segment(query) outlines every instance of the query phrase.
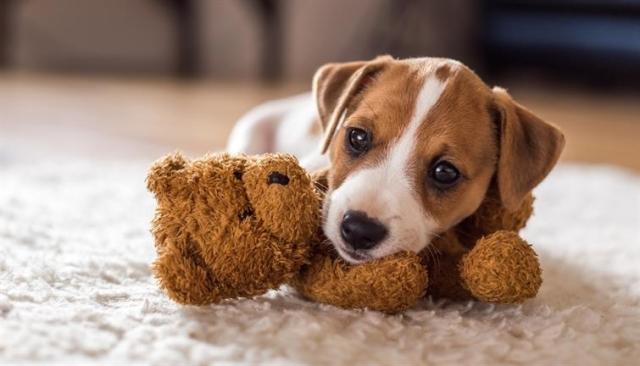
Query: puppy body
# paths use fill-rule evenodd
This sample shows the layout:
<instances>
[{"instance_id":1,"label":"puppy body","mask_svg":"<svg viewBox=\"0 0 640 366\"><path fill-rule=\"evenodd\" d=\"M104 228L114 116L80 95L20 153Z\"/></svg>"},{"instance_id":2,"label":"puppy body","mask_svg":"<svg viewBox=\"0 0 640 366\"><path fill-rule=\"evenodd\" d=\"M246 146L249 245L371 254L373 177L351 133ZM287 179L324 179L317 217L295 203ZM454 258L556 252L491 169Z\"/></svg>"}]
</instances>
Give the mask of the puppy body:
<instances>
[{"instance_id":1,"label":"puppy body","mask_svg":"<svg viewBox=\"0 0 640 366\"><path fill-rule=\"evenodd\" d=\"M238 121L234 127L229 138L226 150L231 153L259 154L271 152L280 152L292 154L300 160L302 166L311 171L315 171L329 165L328 155L321 153L320 144L322 133L315 102L310 92L283 99L267 102L251 110Z\"/></svg>"},{"instance_id":2,"label":"puppy body","mask_svg":"<svg viewBox=\"0 0 640 366\"><path fill-rule=\"evenodd\" d=\"M504 207L515 210L529 191L544 178L556 162L564 144L563 136L556 128L540 119L514 101L503 89L487 87L473 71L453 60L433 58L398 60L385 56L368 61L324 65L314 76L313 95L303 95L267 104L252 111L240 121L231 136L228 147L229 152L260 153L274 151L294 153L306 169L315 170L328 164L328 189L324 204L324 232L344 259L354 263L387 256L402 250L418 252L426 248L434 237L453 227L477 210L491 184L495 184ZM357 227L364 228L355 239L345 220L354 213L363 218ZM437 169L444 169L456 180L443 186L435 179ZM384 230L385 235L374 238L365 232L372 227ZM354 130L358 146L364 150L353 152Z\"/></svg>"}]
</instances>

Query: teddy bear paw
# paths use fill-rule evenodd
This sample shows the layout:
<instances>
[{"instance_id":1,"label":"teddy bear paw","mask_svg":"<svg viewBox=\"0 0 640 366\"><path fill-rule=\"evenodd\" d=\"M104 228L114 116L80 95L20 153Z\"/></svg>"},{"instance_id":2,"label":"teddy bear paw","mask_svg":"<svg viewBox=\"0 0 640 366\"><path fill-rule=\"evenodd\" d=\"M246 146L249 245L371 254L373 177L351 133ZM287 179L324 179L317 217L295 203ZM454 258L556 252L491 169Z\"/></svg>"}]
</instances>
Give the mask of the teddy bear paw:
<instances>
[{"instance_id":1,"label":"teddy bear paw","mask_svg":"<svg viewBox=\"0 0 640 366\"><path fill-rule=\"evenodd\" d=\"M542 283L541 272L537 256L529 244L514 231L498 231L479 239L474 248L462 258L459 269L464 285L478 300L495 303L520 303L527 299L535 296Z\"/></svg>"}]
</instances>

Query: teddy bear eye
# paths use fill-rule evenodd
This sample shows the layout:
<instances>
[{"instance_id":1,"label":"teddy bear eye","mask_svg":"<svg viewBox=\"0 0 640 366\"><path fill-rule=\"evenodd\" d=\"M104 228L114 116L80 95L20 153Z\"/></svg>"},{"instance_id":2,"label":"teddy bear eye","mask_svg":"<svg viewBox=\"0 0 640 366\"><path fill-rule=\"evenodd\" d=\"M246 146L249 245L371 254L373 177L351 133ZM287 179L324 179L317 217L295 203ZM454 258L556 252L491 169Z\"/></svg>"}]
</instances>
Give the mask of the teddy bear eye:
<instances>
[{"instance_id":1,"label":"teddy bear eye","mask_svg":"<svg viewBox=\"0 0 640 366\"><path fill-rule=\"evenodd\" d=\"M245 207L238 215L238 216L241 222L242 221L244 220L252 215L253 215L253 209L250 207Z\"/></svg>"},{"instance_id":2,"label":"teddy bear eye","mask_svg":"<svg viewBox=\"0 0 640 366\"><path fill-rule=\"evenodd\" d=\"M238 180L241 180L243 176L243 172L238 170L237 170L233 172L234 177Z\"/></svg>"},{"instance_id":3,"label":"teddy bear eye","mask_svg":"<svg viewBox=\"0 0 640 366\"><path fill-rule=\"evenodd\" d=\"M287 185L289 182L289 177L279 172L275 171L269 174L267 182L269 185L272 184Z\"/></svg>"}]
</instances>

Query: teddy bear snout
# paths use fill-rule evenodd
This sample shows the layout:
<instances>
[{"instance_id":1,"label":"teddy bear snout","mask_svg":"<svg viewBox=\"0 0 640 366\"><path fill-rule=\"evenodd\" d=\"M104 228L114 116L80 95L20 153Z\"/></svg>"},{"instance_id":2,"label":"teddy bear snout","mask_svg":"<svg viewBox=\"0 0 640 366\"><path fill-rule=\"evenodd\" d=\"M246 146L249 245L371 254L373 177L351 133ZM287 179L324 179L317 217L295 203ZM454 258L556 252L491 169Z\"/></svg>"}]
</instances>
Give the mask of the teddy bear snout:
<instances>
[{"instance_id":1,"label":"teddy bear snout","mask_svg":"<svg viewBox=\"0 0 640 366\"><path fill-rule=\"evenodd\" d=\"M270 186L272 184L287 185L289 182L289 177L286 175L277 171L273 171L268 175L267 182Z\"/></svg>"}]
</instances>

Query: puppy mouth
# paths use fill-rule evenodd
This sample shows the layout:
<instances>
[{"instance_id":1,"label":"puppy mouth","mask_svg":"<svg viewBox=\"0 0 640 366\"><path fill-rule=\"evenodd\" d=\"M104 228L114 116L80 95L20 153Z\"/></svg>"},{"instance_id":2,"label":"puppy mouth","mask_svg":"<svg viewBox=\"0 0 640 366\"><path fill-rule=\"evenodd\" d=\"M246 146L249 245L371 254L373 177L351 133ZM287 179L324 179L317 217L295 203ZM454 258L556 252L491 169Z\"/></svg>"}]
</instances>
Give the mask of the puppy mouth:
<instances>
[{"instance_id":1,"label":"puppy mouth","mask_svg":"<svg viewBox=\"0 0 640 366\"><path fill-rule=\"evenodd\" d=\"M345 260L353 264L357 264L365 262L372 259L371 255L362 252L357 250L347 249L342 245L340 243L336 243L334 246L338 252L339 255Z\"/></svg>"}]
</instances>

